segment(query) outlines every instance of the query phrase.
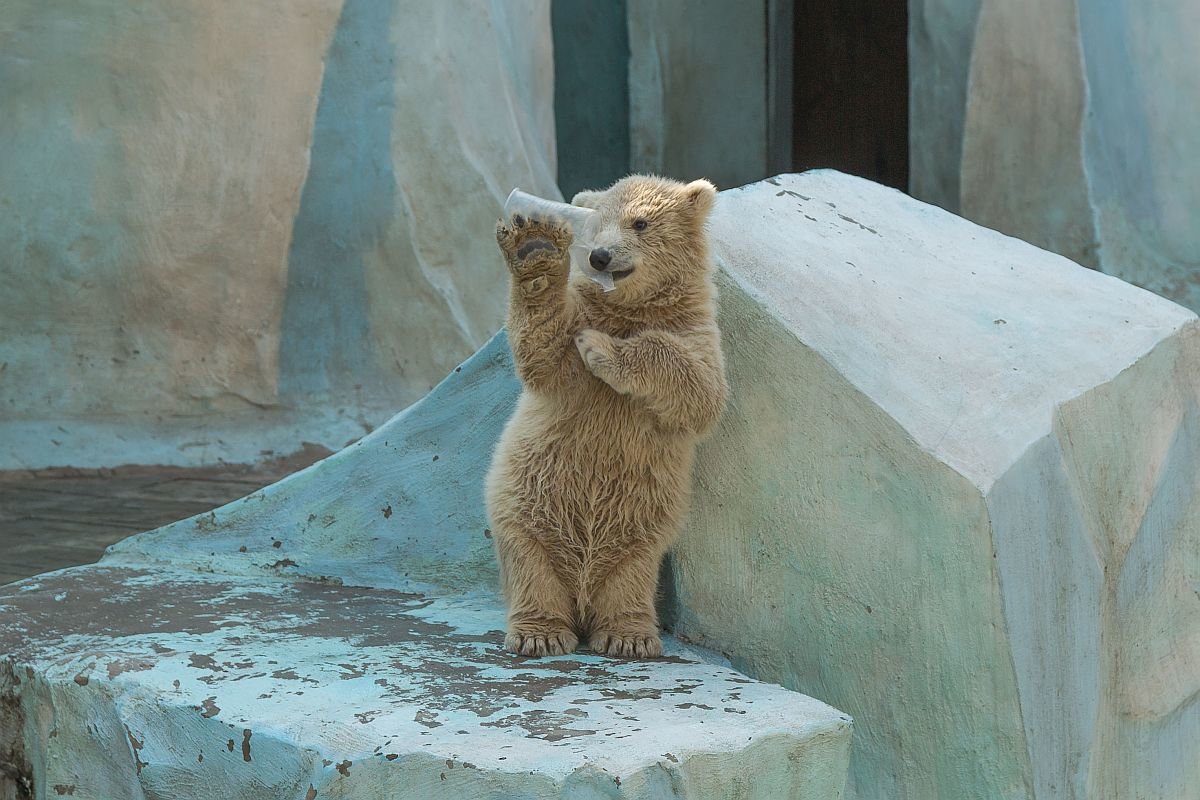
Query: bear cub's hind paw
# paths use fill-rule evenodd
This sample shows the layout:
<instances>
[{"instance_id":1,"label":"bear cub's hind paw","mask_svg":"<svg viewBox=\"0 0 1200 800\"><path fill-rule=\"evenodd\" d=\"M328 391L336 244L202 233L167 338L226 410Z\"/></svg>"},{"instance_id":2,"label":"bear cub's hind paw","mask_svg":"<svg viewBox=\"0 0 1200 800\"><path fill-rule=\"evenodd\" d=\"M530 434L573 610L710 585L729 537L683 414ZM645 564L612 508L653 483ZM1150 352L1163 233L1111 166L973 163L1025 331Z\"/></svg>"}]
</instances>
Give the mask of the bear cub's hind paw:
<instances>
[{"instance_id":1,"label":"bear cub's hind paw","mask_svg":"<svg viewBox=\"0 0 1200 800\"><path fill-rule=\"evenodd\" d=\"M578 644L578 637L568 629L543 630L523 629L509 630L505 638L505 648L515 654L533 657L541 657L549 655L565 655L574 652Z\"/></svg>"},{"instance_id":2,"label":"bear cub's hind paw","mask_svg":"<svg viewBox=\"0 0 1200 800\"><path fill-rule=\"evenodd\" d=\"M622 635L600 632L592 635L589 642L589 649L594 653L615 657L634 658L656 658L662 656L662 646L660 638L656 635Z\"/></svg>"}]
</instances>

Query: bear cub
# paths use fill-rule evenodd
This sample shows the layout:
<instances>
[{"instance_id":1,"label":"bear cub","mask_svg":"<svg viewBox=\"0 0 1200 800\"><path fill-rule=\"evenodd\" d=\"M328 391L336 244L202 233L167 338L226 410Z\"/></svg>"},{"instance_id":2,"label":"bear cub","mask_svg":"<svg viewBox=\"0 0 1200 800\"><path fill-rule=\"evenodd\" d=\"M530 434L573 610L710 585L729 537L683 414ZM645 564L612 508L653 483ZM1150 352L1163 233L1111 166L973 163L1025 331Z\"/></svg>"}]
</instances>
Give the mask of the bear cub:
<instances>
[{"instance_id":1,"label":"bear cub","mask_svg":"<svg viewBox=\"0 0 1200 800\"><path fill-rule=\"evenodd\" d=\"M486 498L508 611L506 649L529 657L570 653L584 636L591 651L612 656L651 657L662 655L655 601L660 562L677 534L687 510L696 442L714 426L725 406L728 391L716 318L714 272L705 227L717 190L707 181L680 182L635 174L604 191L582 191L571 202L598 211L601 226L589 262L612 275L616 289L607 293L581 275L569 275L571 232L559 223L516 216L497 225L497 240L512 277L507 331L523 392L496 449L486 483Z\"/></svg>"}]
</instances>

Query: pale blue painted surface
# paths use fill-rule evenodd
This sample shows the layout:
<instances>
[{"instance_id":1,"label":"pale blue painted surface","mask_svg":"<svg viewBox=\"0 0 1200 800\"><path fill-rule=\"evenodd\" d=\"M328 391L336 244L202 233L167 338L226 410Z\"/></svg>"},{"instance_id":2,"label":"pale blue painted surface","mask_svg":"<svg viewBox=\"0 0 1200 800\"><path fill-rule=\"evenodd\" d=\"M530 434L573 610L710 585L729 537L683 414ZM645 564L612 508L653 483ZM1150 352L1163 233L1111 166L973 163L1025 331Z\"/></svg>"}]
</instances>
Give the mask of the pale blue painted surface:
<instances>
[{"instance_id":1,"label":"pale blue painted surface","mask_svg":"<svg viewBox=\"0 0 1200 800\"><path fill-rule=\"evenodd\" d=\"M849 718L810 698L753 680L672 640L662 661L617 660L582 654L544 659L517 658L502 650L504 607L490 594L434 598L398 591L100 565L40 577L0 597L0 647L18 667L0 666L19 679L17 694L31 711L56 713L56 735L33 723L25 746L43 753L38 786L70 786L76 798L186 797L190 799L335 797L412 800L500 798L694 798L701 800L796 797L823 800L840 796L849 741ZM24 625L37 625L35 636L23 636Z\"/></svg>"},{"instance_id":2,"label":"pale blue painted surface","mask_svg":"<svg viewBox=\"0 0 1200 800\"><path fill-rule=\"evenodd\" d=\"M424 395L453 366L480 347L503 324L507 276L490 233L504 198L515 185L544 196L554 196L553 66L549 0L415 3L398 0L302 0L272 4L139 0L111 3L14 0L0 12L0 130L6 157L0 160L0 458L0 469L95 466L93 439L119 445L106 464L159 462L168 431L145 432L145 420L179 422L168 463L211 463L232 454L217 444L207 462L197 455L205 423L224 430L308 425L309 435L286 442L282 455L310 440L340 448L351 438L327 418L340 412L368 429ZM46 433L64 420L98 423L65 439ZM98 429L124 421L119 437ZM258 448L280 451L272 434ZM11 421L32 424L10 432Z\"/></svg>"}]
</instances>

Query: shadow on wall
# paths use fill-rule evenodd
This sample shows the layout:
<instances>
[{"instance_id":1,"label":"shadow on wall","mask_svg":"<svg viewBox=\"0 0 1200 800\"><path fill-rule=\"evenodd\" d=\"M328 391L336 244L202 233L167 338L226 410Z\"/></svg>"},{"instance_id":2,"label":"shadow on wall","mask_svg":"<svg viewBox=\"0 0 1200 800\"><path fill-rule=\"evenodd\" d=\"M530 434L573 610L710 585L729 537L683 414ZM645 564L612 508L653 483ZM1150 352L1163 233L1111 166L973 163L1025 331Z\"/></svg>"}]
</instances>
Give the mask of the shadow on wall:
<instances>
[{"instance_id":1,"label":"shadow on wall","mask_svg":"<svg viewBox=\"0 0 1200 800\"><path fill-rule=\"evenodd\" d=\"M397 5L376 0L345 0L327 57L314 125L311 161L288 255L288 274L279 345L279 395L326 394L339 384L338 378L362 374L369 362L371 342L367 312L367 284L364 254L383 240L394 213L395 179L390 155L396 72L392 66L391 26Z\"/></svg>"}]
</instances>

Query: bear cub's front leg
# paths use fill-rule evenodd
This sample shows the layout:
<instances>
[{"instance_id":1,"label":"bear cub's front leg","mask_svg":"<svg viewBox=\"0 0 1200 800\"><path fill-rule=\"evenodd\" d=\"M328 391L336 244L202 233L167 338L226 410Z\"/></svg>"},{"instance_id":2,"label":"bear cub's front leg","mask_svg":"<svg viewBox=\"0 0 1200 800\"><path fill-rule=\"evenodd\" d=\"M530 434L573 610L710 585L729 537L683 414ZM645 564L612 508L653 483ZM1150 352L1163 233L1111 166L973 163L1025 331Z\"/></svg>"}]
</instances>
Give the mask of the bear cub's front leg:
<instances>
[{"instance_id":1,"label":"bear cub's front leg","mask_svg":"<svg viewBox=\"0 0 1200 800\"><path fill-rule=\"evenodd\" d=\"M575 325L567 300L567 288L570 259L568 249L572 241L572 234L568 228L558 223L514 216L508 224L498 223L496 231L497 240L512 277L512 291L507 323L507 330L516 368L526 388L536 391L550 392L562 389L569 380L572 353L571 334Z\"/></svg>"}]
</instances>

